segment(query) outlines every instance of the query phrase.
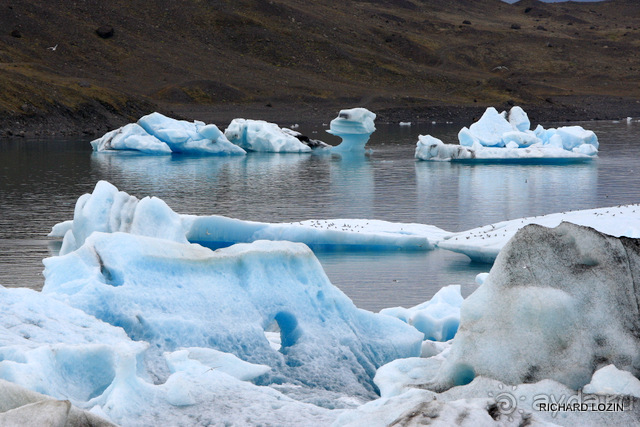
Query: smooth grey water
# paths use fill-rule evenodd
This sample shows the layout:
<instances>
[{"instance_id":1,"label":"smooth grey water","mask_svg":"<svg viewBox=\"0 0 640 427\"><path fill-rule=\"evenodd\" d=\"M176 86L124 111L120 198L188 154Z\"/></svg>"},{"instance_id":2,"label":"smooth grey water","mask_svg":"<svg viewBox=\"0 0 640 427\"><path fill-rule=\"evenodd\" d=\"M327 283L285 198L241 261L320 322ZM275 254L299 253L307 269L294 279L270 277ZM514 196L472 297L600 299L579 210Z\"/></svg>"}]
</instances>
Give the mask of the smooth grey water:
<instances>
[{"instance_id":1,"label":"smooth grey water","mask_svg":"<svg viewBox=\"0 0 640 427\"><path fill-rule=\"evenodd\" d=\"M430 125L403 127L380 124L369 145L374 151L366 156L252 154L245 157L150 156L122 153L116 154L92 153L87 140L60 141L0 140L0 284L7 286L25 286L39 289L43 284L41 259L50 255L48 233L55 223L72 218L75 201L82 194L91 191L98 180L108 180L120 189L138 197L155 196L163 198L176 212L201 215L218 214L248 220L279 222L316 218L365 218L432 224L450 231L459 231L507 219L571 210L640 202L640 123L588 122L581 125L597 132L601 144L599 158L591 162L568 164L480 164L421 162L413 158L417 135L428 133L453 143L460 126ZM462 284L465 295L473 291L475 274L488 270L491 266L470 263L465 256L438 250L424 253L317 253L331 280L351 297L359 307L373 310L396 305L415 305L429 298L444 284ZM337 142L320 127L304 126L299 130L332 143Z\"/></svg>"}]
</instances>

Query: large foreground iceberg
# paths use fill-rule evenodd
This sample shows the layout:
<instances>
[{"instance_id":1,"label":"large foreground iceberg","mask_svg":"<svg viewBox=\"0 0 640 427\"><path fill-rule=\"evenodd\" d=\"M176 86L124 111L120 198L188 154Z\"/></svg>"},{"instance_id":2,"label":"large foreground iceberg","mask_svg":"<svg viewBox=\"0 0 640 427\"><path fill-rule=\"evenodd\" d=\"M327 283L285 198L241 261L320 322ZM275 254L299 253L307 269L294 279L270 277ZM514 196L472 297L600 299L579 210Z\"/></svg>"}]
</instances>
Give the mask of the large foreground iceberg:
<instances>
[{"instance_id":1,"label":"large foreground iceberg","mask_svg":"<svg viewBox=\"0 0 640 427\"><path fill-rule=\"evenodd\" d=\"M103 322L48 295L26 289L6 289L0 286L0 377L15 384L0 382L0 425L73 425L112 426L97 417L103 417L123 426L190 425L197 418L203 424L253 424L326 425L336 417L329 409L291 399L274 388L254 385L250 380L269 370L268 366L249 364L232 355L209 348L185 348L163 353L149 346L148 342L131 340L121 328Z\"/></svg>"},{"instance_id":2,"label":"large foreground iceberg","mask_svg":"<svg viewBox=\"0 0 640 427\"><path fill-rule=\"evenodd\" d=\"M586 227L564 223L554 229L530 225L519 231L501 253L484 284L462 303L459 331L451 342L442 344L436 354L418 358L398 359L380 368L374 380L381 390L381 398L341 414L334 425L365 426L410 425L579 425L640 425L639 397L640 383L640 290L640 240L608 236Z\"/></svg>"},{"instance_id":3,"label":"large foreground iceberg","mask_svg":"<svg viewBox=\"0 0 640 427\"><path fill-rule=\"evenodd\" d=\"M139 119L137 123L129 124L108 133L102 137L91 142L94 151L115 151L119 150L138 151L143 153L158 154L178 153L227 155L232 154L246 154L243 149L231 143L215 125L198 121L190 122L170 118L155 112Z\"/></svg>"},{"instance_id":4,"label":"large foreground iceberg","mask_svg":"<svg viewBox=\"0 0 640 427\"><path fill-rule=\"evenodd\" d=\"M535 130L530 130L530 122L525 112L520 107L514 106L508 114L504 112L500 113L493 107L489 107L477 122L460 130L458 137L460 145L445 144L440 140L428 135L420 135L416 148L415 157L421 160L438 160L442 161L459 160L502 160L589 159L597 154L599 145L595 133L578 126L573 126L545 129L539 124Z\"/></svg>"},{"instance_id":5,"label":"large foreground iceberg","mask_svg":"<svg viewBox=\"0 0 640 427\"><path fill-rule=\"evenodd\" d=\"M263 384L284 382L369 397L376 391L372 381L376 367L396 358L419 354L422 335L413 328L393 318L360 310L340 291L330 283L312 252L303 244L264 241L237 245L215 252L200 246L123 233L92 233L78 250L63 256L46 259L44 294L51 295L112 325L122 327L131 339L149 342L155 351L172 351L187 347L204 347L232 354L246 361L271 367L261 378ZM281 348L276 352L270 345L264 333L275 327L281 334Z\"/></svg>"},{"instance_id":6,"label":"large foreground iceberg","mask_svg":"<svg viewBox=\"0 0 640 427\"><path fill-rule=\"evenodd\" d=\"M520 230L501 252L484 284L462 303L460 328L434 388L447 388L468 382L476 375L483 375L511 384L553 379L575 389L585 386L598 368L611 364L640 377L640 283L640 240L608 236L590 228L563 222L555 230L532 224Z\"/></svg>"}]
</instances>

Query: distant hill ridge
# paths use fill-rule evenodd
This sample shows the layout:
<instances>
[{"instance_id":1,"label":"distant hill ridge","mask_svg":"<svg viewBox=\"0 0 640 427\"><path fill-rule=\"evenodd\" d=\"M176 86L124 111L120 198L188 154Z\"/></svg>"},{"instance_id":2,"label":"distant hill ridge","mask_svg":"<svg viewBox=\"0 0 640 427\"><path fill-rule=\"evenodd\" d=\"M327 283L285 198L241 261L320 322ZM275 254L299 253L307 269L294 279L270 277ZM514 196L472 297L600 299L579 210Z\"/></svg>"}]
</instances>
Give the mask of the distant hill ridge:
<instances>
[{"instance_id":1,"label":"distant hill ridge","mask_svg":"<svg viewBox=\"0 0 640 427\"><path fill-rule=\"evenodd\" d=\"M166 112L232 112L253 106L258 110L286 108L311 113L360 104L382 111L381 118L436 114L436 108L449 107L472 114L489 105L521 104L536 112L568 110L567 118L604 118L632 110L640 94L640 5L634 0L613 0L595 3L544 3L534 0L508 4L500 0L384 0L307 2L300 0L196 0L143 2L139 0L56 2L37 0L24 0L3 6L0 16L0 123L5 131L31 125L44 131L63 124L72 130L100 131L138 118L142 114L157 109Z\"/></svg>"}]
</instances>

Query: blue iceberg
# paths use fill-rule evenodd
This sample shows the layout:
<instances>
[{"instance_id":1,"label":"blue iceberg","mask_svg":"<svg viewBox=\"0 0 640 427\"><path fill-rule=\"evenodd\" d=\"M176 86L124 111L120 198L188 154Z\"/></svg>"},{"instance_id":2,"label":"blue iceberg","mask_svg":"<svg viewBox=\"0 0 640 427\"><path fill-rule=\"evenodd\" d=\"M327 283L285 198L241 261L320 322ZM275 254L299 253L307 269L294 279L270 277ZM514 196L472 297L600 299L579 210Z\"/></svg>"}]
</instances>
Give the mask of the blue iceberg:
<instances>
[{"instance_id":1,"label":"blue iceberg","mask_svg":"<svg viewBox=\"0 0 640 427\"><path fill-rule=\"evenodd\" d=\"M146 197L140 200L121 191L107 181L99 181L91 194L85 194L77 200L73 219L56 225L50 233L51 237L64 237L60 253L65 254L78 249L92 232L124 232L185 243L189 242L201 244L213 248L228 246L237 243L247 243L259 240L284 240L304 243L312 247L327 250L341 249L360 250L429 250L434 248L436 242L451 234L434 226L419 224L404 224L375 220L350 219L310 220L294 223L274 224L240 220L216 215L206 216L178 215L163 201L154 197Z\"/></svg>"},{"instance_id":2,"label":"blue iceberg","mask_svg":"<svg viewBox=\"0 0 640 427\"><path fill-rule=\"evenodd\" d=\"M331 150L335 152L353 152L364 151L365 146L375 129L374 121L377 115L364 108L360 107L359 108L347 109L341 110L336 118L330 122L330 128L327 132L342 138L342 142Z\"/></svg>"}]
</instances>

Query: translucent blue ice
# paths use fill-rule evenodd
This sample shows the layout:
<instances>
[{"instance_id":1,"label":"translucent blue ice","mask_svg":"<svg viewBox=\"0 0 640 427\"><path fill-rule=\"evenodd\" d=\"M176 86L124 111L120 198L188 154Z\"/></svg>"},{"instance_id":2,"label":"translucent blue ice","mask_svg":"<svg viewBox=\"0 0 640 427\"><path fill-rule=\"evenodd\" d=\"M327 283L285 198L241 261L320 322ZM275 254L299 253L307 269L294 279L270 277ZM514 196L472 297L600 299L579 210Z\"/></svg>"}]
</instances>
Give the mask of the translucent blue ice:
<instances>
[{"instance_id":1,"label":"translucent blue ice","mask_svg":"<svg viewBox=\"0 0 640 427\"><path fill-rule=\"evenodd\" d=\"M342 143L331 149L336 152L351 152L364 151L365 146L368 141L370 136L375 130L374 122L376 115L365 108L357 108L341 110L336 118L331 121L330 128L327 132L342 138Z\"/></svg>"}]
</instances>

